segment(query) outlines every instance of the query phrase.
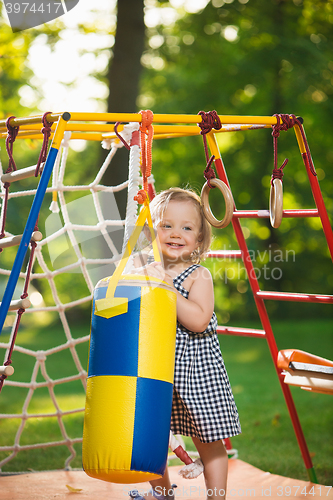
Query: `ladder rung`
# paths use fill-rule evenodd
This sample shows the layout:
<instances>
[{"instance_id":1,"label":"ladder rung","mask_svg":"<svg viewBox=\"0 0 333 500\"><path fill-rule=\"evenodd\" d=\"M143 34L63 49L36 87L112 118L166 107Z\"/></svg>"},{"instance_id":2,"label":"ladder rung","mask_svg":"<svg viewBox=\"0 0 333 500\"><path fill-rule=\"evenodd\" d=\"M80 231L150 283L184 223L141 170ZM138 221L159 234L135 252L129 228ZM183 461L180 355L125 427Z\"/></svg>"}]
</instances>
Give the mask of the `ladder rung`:
<instances>
[{"instance_id":1,"label":"ladder rung","mask_svg":"<svg viewBox=\"0 0 333 500\"><path fill-rule=\"evenodd\" d=\"M34 176L36 169L37 164L32 166L21 169L8 173L6 173L1 176L1 180L3 183L7 182L11 183L17 181ZM42 172L44 166L43 162L40 167L40 172Z\"/></svg>"},{"instance_id":2,"label":"ladder rung","mask_svg":"<svg viewBox=\"0 0 333 500\"><path fill-rule=\"evenodd\" d=\"M318 217L319 213L317 209L290 209L283 211L283 218L291 218L312 217ZM237 218L269 218L270 214L269 210L237 210L233 212L233 216Z\"/></svg>"},{"instance_id":3,"label":"ladder rung","mask_svg":"<svg viewBox=\"0 0 333 500\"><path fill-rule=\"evenodd\" d=\"M325 303L333 303L333 296L331 295L308 294L298 293L281 292L267 291L269 292L264 291L260 291L256 293L258 297L269 300L293 301L300 302Z\"/></svg>"},{"instance_id":4,"label":"ladder rung","mask_svg":"<svg viewBox=\"0 0 333 500\"><path fill-rule=\"evenodd\" d=\"M217 333L220 334L225 334L243 336L258 337L262 337L266 335L265 331L264 330L248 328L233 327L219 326L217 328Z\"/></svg>"},{"instance_id":5,"label":"ladder rung","mask_svg":"<svg viewBox=\"0 0 333 500\"><path fill-rule=\"evenodd\" d=\"M9 236L4 238L0 240L0 248L5 248L19 245L21 241L23 235L12 235L14 236ZM41 232L39 231L33 231L31 241L41 241L42 237L43 237Z\"/></svg>"},{"instance_id":6,"label":"ladder rung","mask_svg":"<svg viewBox=\"0 0 333 500\"><path fill-rule=\"evenodd\" d=\"M0 366L0 375L10 376L13 375L14 371L14 368L10 365L6 366Z\"/></svg>"},{"instance_id":7,"label":"ladder rung","mask_svg":"<svg viewBox=\"0 0 333 500\"><path fill-rule=\"evenodd\" d=\"M20 309L26 309L30 307L31 305L31 303L29 299L27 298L23 298L25 299L12 300L8 309L10 311L14 311Z\"/></svg>"},{"instance_id":8,"label":"ladder rung","mask_svg":"<svg viewBox=\"0 0 333 500\"><path fill-rule=\"evenodd\" d=\"M241 258L242 256L242 252L239 250L217 250L215 251L211 251L207 253L207 257L210 258L227 258L225 257Z\"/></svg>"}]
</instances>

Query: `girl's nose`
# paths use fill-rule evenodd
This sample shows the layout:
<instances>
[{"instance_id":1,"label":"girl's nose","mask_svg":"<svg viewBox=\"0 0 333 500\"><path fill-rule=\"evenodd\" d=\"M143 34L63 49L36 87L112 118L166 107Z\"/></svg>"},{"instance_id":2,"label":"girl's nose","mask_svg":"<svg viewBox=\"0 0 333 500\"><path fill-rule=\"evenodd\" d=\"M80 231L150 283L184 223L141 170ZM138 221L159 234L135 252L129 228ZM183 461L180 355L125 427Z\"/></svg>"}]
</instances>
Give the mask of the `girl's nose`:
<instances>
[{"instance_id":1,"label":"girl's nose","mask_svg":"<svg viewBox=\"0 0 333 500\"><path fill-rule=\"evenodd\" d=\"M172 227L171 236L172 237L180 237L180 233L179 229L174 227L173 229Z\"/></svg>"}]
</instances>

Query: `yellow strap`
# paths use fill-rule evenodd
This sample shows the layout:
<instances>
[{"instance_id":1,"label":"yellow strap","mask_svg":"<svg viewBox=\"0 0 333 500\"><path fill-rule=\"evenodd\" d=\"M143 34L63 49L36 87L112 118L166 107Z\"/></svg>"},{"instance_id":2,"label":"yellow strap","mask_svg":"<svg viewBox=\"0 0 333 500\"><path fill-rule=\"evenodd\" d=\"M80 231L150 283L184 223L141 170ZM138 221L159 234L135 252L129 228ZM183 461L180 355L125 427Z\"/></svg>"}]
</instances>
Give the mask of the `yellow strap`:
<instances>
[{"instance_id":1,"label":"yellow strap","mask_svg":"<svg viewBox=\"0 0 333 500\"><path fill-rule=\"evenodd\" d=\"M153 227L149 206L148 196L147 199L144 203L144 206L140 213L136 222L135 227L130 237L121 260L113 275L110 279L105 298L96 300L95 303L95 315L96 315L108 318L121 314L126 313L128 309L128 299L121 297L114 297L116 288L121 275L125 268L129 258L136 244L143 227L146 221L147 220L152 239L153 252L155 261L161 261L158 247Z\"/></svg>"}]
</instances>

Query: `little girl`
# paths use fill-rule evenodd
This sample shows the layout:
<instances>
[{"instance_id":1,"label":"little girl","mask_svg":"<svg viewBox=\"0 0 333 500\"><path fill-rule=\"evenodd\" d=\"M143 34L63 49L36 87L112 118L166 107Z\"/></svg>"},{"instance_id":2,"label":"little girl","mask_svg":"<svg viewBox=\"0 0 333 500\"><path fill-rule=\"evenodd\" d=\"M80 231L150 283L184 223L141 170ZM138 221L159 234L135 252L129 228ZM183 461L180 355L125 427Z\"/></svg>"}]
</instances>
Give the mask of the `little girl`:
<instances>
[{"instance_id":1,"label":"little girl","mask_svg":"<svg viewBox=\"0 0 333 500\"><path fill-rule=\"evenodd\" d=\"M211 228L204 215L200 198L193 191L176 188L172 188L158 194L151 203L151 213L163 262L147 263L145 270L148 274L160 278L174 286L177 292L177 327L174 384L171 426L172 433L191 437L198 451L204 466L204 474L208 497L213 499L225 496L227 478L228 458L222 439L236 435L241 432L238 414L225 368L216 332L217 320L214 310L214 301L213 282L210 272L198 264L209 248L211 241ZM164 477L151 481L152 489L145 499L152 496L161 500L174 498L173 492L167 468Z\"/></svg>"}]
</instances>

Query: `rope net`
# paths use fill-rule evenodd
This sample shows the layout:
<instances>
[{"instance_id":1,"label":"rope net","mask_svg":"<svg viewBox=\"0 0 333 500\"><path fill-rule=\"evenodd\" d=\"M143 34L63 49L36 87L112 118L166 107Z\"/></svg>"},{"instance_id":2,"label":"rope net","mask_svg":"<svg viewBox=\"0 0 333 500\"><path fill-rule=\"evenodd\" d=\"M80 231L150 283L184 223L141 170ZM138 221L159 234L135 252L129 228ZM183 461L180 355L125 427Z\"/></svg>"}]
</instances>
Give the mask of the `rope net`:
<instances>
[{"instance_id":1,"label":"rope net","mask_svg":"<svg viewBox=\"0 0 333 500\"><path fill-rule=\"evenodd\" d=\"M26 462L27 456L32 469L41 470L47 457L54 457L55 468L81 467L80 451L81 447L86 383L89 333L90 329L89 319L82 324L81 317L89 318L93 290L99 279L112 274L116 263L121 257L123 243L136 219L137 202L133 200L140 184L140 146L130 150L129 180L119 185L109 186L103 184L102 179L121 143L117 141L103 145L111 151L92 181L82 185L70 185L70 167L66 165L69 151L70 132L66 132L53 169L52 186L47 188L44 205L53 197L47 218L38 222L44 237L35 245L28 294L32 306L23 313L12 355L12 365L15 369L14 375L6 379L0 397L0 472L21 471L21 456ZM12 344L17 318L15 311L8 314L3 332L0 338L0 357L6 361ZM6 249L1 253L0 276L2 287L11 271L11 260L6 253L13 254L15 249ZM127 220L121 220L115 199L115 193L126 189L128 194ZM34 197L36 190L17 189L8 194L8 207L14 197ZM28 264L26 270L22 271L13 298L19 300L28 271ZM138 128L138 124L128 124L128 134ZM2 185L1 198L5 198L5 190ZM10 237L11 233L6 232L4 237Z\"/></svg>"}]
</instances>

